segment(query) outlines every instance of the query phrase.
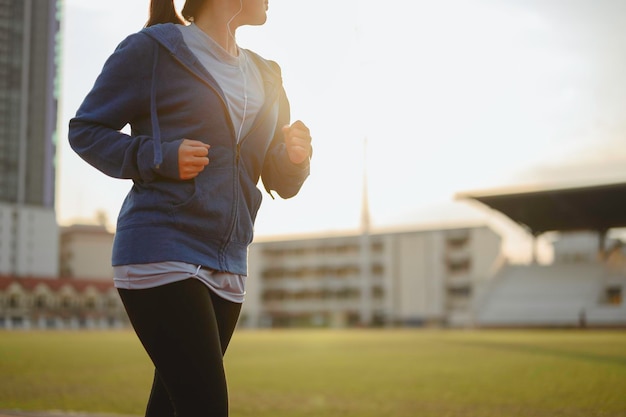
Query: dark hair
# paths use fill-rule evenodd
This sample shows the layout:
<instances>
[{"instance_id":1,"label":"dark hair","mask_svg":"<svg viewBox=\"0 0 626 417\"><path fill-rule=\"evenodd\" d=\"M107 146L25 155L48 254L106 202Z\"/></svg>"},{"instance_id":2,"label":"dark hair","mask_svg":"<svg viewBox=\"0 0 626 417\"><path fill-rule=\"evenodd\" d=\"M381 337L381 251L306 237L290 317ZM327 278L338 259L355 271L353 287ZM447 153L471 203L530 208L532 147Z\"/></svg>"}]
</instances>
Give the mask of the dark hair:
<instances>
[{"instance_id":1,"label":"dark hair","mask_svg":"<svg viewBox=\"0 0 626 417\"><path fill-rule=\"evenodd\" d=\"M184 22L176 11L174 4L174 0L151 0L150 7L149 19L145 26L147 27L162 23L173 23L184 24Z\"/></svg>"}]
</instances>

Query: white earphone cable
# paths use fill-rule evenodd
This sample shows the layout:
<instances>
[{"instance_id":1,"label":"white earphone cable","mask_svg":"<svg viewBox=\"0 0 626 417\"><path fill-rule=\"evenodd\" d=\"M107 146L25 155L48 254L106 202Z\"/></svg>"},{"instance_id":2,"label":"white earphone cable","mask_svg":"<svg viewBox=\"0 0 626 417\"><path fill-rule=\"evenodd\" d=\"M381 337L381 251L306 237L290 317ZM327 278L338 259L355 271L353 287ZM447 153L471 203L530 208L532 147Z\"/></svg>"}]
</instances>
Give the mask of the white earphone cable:
<instances>
[{"instance_id":1,"label":"white earphone cable","mask_svg":"<svg viewBox=\"0 0 626 417\"><path fill-rule=\"evenodd\" d=\"M237 143L239 143L243 131L243 127L245 123L248 104L247 85L247 79L245 71L245 67L247 66L247 58L245 53L241 52L242 54L241 61L239 67L243 80L243 84L244 104L242 118L237 134ZM231 38L235 43L236 41L235 36L231 29L230 25L235 18L243 11L243 0L240 0L240 9L231 17L227 23L227 28L229 35L229 42Z\"/></svg>"}]
</instances>

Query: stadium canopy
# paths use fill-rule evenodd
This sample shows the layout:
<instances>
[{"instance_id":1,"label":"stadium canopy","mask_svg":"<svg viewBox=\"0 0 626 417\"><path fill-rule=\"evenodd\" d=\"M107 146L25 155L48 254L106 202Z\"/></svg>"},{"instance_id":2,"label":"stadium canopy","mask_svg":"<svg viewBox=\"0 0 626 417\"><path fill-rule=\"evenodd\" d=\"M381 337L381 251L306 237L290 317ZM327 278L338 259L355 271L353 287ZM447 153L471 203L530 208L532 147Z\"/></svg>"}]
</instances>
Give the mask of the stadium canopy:
<instances>
[{"instance_id":1,"label":"stadium canopy","mask_svg":"<svg viewBox=\"0 0 626 417\"><path fill-rule=\"evenodd\" d=\"M585 230L596 231L603 235L610 229L626 227L626 182L617 183L559 188L527 189L514 189L486 192L470 192L457 194L456 199L469 199L477 201L492 209L500 212L524 227L535 236L552 231L580 231Z\"/></svg>"}]
</instances>

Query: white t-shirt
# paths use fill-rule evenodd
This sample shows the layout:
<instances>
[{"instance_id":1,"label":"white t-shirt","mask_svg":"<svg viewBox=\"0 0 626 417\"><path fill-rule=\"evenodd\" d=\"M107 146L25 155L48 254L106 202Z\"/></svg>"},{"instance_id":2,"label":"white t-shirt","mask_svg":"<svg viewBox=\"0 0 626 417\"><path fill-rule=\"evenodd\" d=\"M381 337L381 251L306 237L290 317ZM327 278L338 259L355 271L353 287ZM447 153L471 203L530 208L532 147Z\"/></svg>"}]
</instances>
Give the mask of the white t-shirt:
<instances>
[{"instance_id":1,"label":"white t-shirt","mask_svg":"<svg viewBox=\"0 0 626 417\"><path fill-rule=\"evenodd\" d=\"M116 288L133 290L138 289L147 289L180 281L191 278L199 279L219 296L229 301L237 303L243 303L245 295L245 276L211 270L183 262L169 261L155 263L126 265L114 267L114 284Z\"/></svg>"},{"instance_id":2,"label":"white t-shirt","mask_svg":"<svg viewBox=\"0 0 626 417\"><path fill-rule=\"evenodd\" d=\"M263 79L251 56L245 50L238 48L239 53L237 57L231 55L193 23L187 26L178 26L183 36L185 43L217 82L225 95L238 142L244 137L251 127L264 102L264 96Z\"/></svg>"}]
</instances>

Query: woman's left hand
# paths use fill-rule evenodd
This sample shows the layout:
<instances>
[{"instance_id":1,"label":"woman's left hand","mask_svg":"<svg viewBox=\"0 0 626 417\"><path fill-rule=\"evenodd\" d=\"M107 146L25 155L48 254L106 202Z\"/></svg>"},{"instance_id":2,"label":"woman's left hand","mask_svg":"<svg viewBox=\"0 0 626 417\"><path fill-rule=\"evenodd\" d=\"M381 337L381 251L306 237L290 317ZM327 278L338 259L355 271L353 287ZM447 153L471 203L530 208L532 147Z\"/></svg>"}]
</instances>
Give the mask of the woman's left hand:
<instances>
[{"instance_id":1,"label":"woman's left hand","mask_svg":"<svg viewBox=\"0 0 626 417\"><path fill-rule=\"evenodd\" d=\"M311 143L312 139L308 128L302 121L298 120L291 125L292 126L287 125L282 128L285 140L287 153L291 162L295 164L299 164L310 158L311 154Z\"/></svg>"}]
</instances>

